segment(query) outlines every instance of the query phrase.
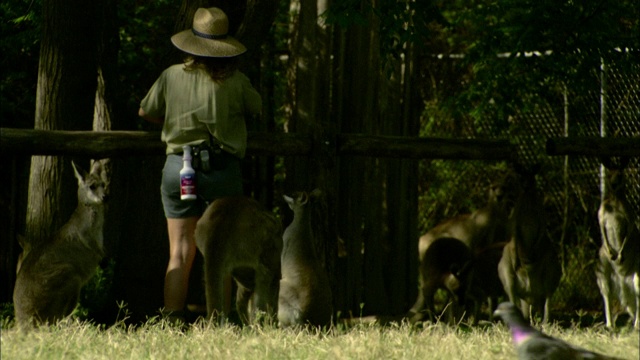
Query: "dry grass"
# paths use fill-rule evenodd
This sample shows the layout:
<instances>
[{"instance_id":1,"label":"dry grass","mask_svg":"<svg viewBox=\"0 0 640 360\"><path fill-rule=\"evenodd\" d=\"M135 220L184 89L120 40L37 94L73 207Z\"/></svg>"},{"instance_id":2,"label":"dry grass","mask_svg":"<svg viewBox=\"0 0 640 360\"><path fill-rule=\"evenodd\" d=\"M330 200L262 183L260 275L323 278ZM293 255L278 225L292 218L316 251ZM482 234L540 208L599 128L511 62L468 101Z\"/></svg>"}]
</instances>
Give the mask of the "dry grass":
<instances>
[{"instance_id":1,"label":"dry grass","mask_svg":"<svg viewBox=\"0 0 640 360\"><path fill-rule=\"evenodd\" d=\"M270 326L260 327L212 326L201 322L184 330L169 326L164 321L152 321L136 328L117 325L106 329L78 321L69 320L58 325L25 332L5 324L1 334L1 359L181 359L185 358L204 359L395 359L514 359L515 355L507 329L501 324L470 328L455 328L439 324L416 328L404 325L382 327L374 324L361 324L348 328L340 328L325 332L283 330ZM563 329L554 325L544 327L545 332L586 348L628 359L639 359L639 332L626 328L613 333L600 327L582 329L575 328Z\"/></svg>"}]
</instances>

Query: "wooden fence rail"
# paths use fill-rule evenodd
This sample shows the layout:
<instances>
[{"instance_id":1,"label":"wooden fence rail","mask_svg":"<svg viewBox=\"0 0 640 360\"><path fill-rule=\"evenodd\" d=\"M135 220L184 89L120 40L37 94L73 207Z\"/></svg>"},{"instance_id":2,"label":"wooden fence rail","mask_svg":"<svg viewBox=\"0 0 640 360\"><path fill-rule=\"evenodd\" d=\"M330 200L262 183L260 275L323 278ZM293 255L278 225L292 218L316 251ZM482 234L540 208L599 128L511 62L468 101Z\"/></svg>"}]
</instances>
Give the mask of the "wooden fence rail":
<instances>
[{"instance_id":1,"label":"wooden fence rail","mask_svg":"<svg viewBox=\"0 0 640 360\"><path fill-rule=\"evenodd\" d=\"M0 128L0 151L4 154L27 155L59 155L88 156L94 158L163 155L165 147L161 141L159 132L135 131L70 131ZM335 138L321 139L319 146L326 147L329 152L344 155L421 159L501 160L511 160L515 158L516 147L507 140L458 139L379 136L359 134L337 134ZM547 140L546 151L548 155L612 156L640 156L640 137L626 138L551 138ZM276 156L308 156L318 148L308 136L292 133L249 133L247 153L251 155Z\"/></svg>"},{"instance_id":2,"label":"wooden fence rail","mask_svg":"<svg viewBox=\"0 0 640 360\"><path fill-rule=\"evenodd\" d=\"M640 157L640 137L585 137L581 138L551 138L547 140L546 147L546 151L548 155L568 155L591 156L604 157L617 156Z\"/></svg>"},{"instance_id":3,"label":"wooden fence rail","mask_svg":"<svg viewBox=\"0 0 640 360\"><path fill-rule=\"evenodd\" d=\"M131 156L164 155L165 145L160 141L160 132L131 131L70 131L0 128L0 151L5 154L28 155L65 155L86 156L97 158ZM374 136L355 134L339 134L334 139L321 139L319 147L327 147L330 152L345 155L404 158L474 159L503 160L510 159L515 149L507 140L491 140L393 137L389 136ZM276 156L302 156L309 155L316 150L310 137L293 133L249 133L247 153L251 155Z\"/></svg>"}]
</instances>

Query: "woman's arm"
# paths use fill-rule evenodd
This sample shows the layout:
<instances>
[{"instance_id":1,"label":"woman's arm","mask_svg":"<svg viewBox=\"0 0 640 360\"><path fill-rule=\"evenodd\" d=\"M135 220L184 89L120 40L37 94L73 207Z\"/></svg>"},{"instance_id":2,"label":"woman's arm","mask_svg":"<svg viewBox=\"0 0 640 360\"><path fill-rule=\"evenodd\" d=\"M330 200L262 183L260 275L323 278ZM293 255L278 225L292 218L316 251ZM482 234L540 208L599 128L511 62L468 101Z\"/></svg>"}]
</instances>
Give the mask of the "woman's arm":
<instances>
[{"instance_id":1,"label":"woman's arm","mask_svg":"<svg viewBox=\"0 0 640 360\"><path fill-rule=\"evenodd\" d=\"M147 121L151 123L158 124L163 124L164 122L164 118L162 117L153 117L149 115L141 108L140 107L138 114L141 117Z\"/></svg>"}]
</instances>

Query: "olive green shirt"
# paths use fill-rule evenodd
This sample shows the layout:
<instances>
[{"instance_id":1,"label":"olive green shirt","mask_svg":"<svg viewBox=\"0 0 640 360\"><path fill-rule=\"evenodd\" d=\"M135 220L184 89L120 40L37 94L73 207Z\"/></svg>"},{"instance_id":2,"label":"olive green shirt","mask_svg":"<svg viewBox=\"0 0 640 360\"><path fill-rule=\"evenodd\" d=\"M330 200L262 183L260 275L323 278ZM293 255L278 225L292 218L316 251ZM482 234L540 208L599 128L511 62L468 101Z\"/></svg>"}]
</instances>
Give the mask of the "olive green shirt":
<instances>
[{"instance_id":1,"label":"olive green shirt","mask_svg":"<svg viewBox=\"0 0 640 360\"><path fill-rule=\"evenodd\" d=\"M140 107L150 116L164 119L161 138L167 145L166 154L181 153L183 145L196 145L209 140L209 132L213 135L224 150L241 158L245 156L247 134L245 115L259 114L262 106L259 93L254 89L245 75L238 71L220 83L214 82L204 69L186 71L181 63L167 68L156 81L142 101Z\"/></svg>"}]
</instances>

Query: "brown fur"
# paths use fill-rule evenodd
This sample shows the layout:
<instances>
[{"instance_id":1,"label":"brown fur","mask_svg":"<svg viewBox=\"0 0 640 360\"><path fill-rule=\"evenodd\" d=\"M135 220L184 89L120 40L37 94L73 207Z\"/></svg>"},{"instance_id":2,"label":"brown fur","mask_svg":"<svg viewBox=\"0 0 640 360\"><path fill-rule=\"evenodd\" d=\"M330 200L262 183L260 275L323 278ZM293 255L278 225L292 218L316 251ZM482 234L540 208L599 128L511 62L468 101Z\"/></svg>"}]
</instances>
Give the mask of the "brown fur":
<instances>
[{"instance_id":1,"label":"brown fur","mask_svg":"<svg viewBox=\"0 0 640 360\"><path fill-rule=\"evenodd\" d=\"M238 286L236 298L236 307L241 320L245 324L250 322L250 309L264 311L269 317L274 317L277 311L278 284L280 276L280 256L282 248L282 233L280 223L273 214L265 209L255 199L239 196L218 199L211 203L197 224L195 234L196 244L204 259L205 289L208 316L213 319L222 314L223 304L223 282L226 275L232 275Z\"/></svg>"},{"instance_id":2,"label":"brown fur","mask_svg":"<svg viewBox=\"0 0 640 360\"><path fill-rule=\"evenodd\" d=\"M624 189L624 166L615 167L607 160L604 165L611 169L609 173L609 190L598 211L598 218L602 236L602 244L599 250L599 262L596 272L598 283L604 302L604 307L606 326L611 328L615 323L615 318L612 314L611 309L613 300L617 299L628 312L636 329L640 329L640 232L636 223L638 218L626 200Z\"/></svg>"},{"instance_id":3,"label":"brown fur","mask_svg":"<svg viewBox=\"0 0 640 360\"><path fill-rule=\"evenodd\" d=\"M438 238L445 237L450 237L458 239L474 250L486 247L495 242L499 242L508 241L508 236L507 221L510 201L512 203L512 186L510 176L490 185L487 205L469 214L462 214L443 222L436 226L420 237L419 242L419 259L422 260L425 252L431 243Z\"/></svg>"},{"instance_id":4,"label":"brown fur","mask_svg":"<svg viewBox=\"0 0 640 360\"><path fill-rule=\"evenodd\" d=\"M34 325L42 323L54 323L71 314L77 303L81 289L95 273L96 268L103 257L103 242L104 200L107 190L106 175L100 162L95 161L89 174L78 168L72 163L78 183L78 206L68 221L56 234L53 241L32 249L27 245L23 246L25 251L20 261L13 296L16 320L19 325Z\"/></svg>"},{"instance_id":5,"label":"brown fur","mask_svg":"<svg viewBox=\"0 0 640 360\"><path fill-rule=\"evenodd\" d=\"M490 185L487 205L469 214L463 214L448 220L438 225L419 238L419 253L420 269L424 269L430 267L425 262L425 255L432 243L441 238L454 238L465 244L469 248L459 256L466 257L466 252L486 247L495 242L505 242L508 238L507 221L509 205L512 201L513 186L511 176L507 176ZM416 302L407 315L411 318L417 319L421 316L415 315L423 312L425 303L424 295L420 289ZM419 284L424 284L430 282L423 278L424 272L420 270L419 275Z\"/></svg>"},{"instance_id":6,"label":"brown fur","mask_svg":"<svg viewBox=\"0 0 640 360\"><path fill-rule=\"evenodd\" d=\"M420 287L418 297L414 305L407 315L410 322L414 323L423 319L426 311L432 322L436 313L433 298L438 289L444 289L449 295L454 315L459 318L461 314L460 305L464 303L467 290L470 266L473 259L472 253L468 246L456 238L439 238L434 241L426 251L423 260L420 265Z\"/></svg>"},{"instance_id":7,"label":"brown fur","mask_svg":"<svg viewBox=\"0 0 640 360\"><path fill-rule=\"evenodd\" d=\"M282 278L280 282L278 317L280 326L298 326L302 325L321 326L330 326L333 314L332 294L328 276L317 255L314 250L313 235L311 227L311 208L321 194L317 189L308 195L303 192L296 193L293 197L285 196L285 200L294 213L294 218L284 232L284 245L282 255Z\"/></svg>"},{"instance_id":8,"label":"brown fur","mask_svg":"<svg viewBox=\"0 0 640 360\"><path fill-rule=\"evenodd\" d=\"M546 235L546 224L543 200L536 189L535 178L538 169L531 171L520 169L523 185L521 194L516 204L510 220L512 227L512 238L504 248L502 257L498 266L499 276L510 301L515 304L519 304L524 315L528 320L530 311L529 305L539 308L543 308L543 322L547 322L549 318L549 302L560 281L561 269L557 253L551 242Z\"/></svg>"},{"instance_id":9,"label":"brown fur","mask_svg":"<svg viewBox=\"0 0 640 360\"><path fill-rule=\"evenodd\" d=\"M474 323L478 323L481 305L485 302L488 304L489 312L489 320L492 320L494 308L498 303L498 299L506 295L498 274L498 265L502 257L504 248L507 242L499 242L491 245L475 252L467 299L473 306L472 312L474 315Z\"/></svg>"}]
</instances>

